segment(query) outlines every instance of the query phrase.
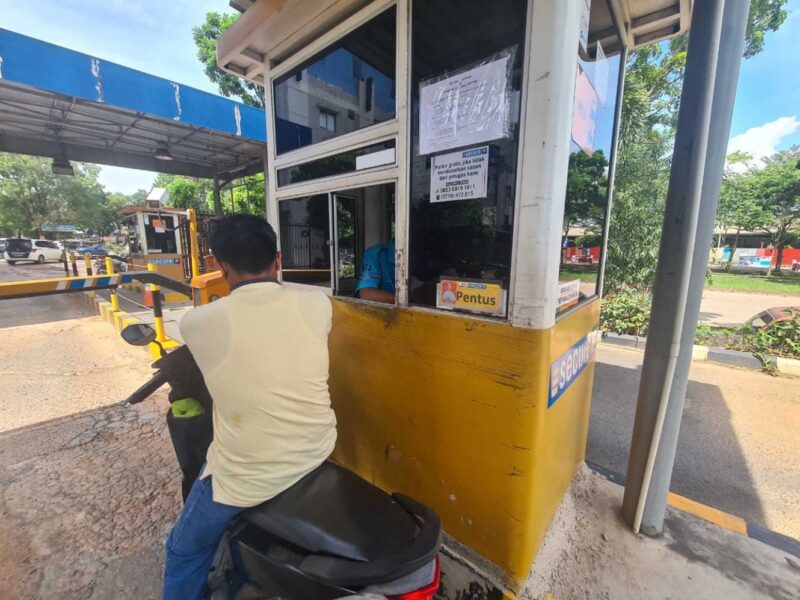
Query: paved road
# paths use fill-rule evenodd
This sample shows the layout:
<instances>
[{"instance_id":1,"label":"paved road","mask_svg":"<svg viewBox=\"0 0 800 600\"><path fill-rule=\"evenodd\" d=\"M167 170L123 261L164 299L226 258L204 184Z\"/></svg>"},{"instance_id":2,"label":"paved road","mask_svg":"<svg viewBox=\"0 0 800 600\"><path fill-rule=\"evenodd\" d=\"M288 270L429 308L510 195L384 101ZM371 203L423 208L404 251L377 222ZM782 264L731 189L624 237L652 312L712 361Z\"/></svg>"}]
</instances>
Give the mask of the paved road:
<instances>
[{"instance_id":1,"label":"paved road","mask_svg":"<svg viewBox=\"0 0 800 600\"><path fill-rule=\"evenodd\" d=\"M75 299L65 294L41 297L34 299L28 299L6 300L0 301L0 330L9 327L65 320L88 316L93 314L87 304L75 301ZM4 260L0 260L0 282L23 280L56 278L64 276L63 266L59 263L47 263L43 265L22 263L12 266L7 264Z\"/></svg>"},{"instance_id":2,"label":"paved road","mask_svg":"<svg viewBox=\"0 0 800 600\"><path fill-rule=\"evenodd\" d=\"M776 378L753 371L697 362L692 367L672 484L672 491L796 538L800 538L800 391L800 379ZM625 474L640 374L642 352L601 345L596 372L587 453L587 460L621 474Z\"/></svg>"},{"instance_id":3,"label":"paved road","mask_svg":"<svg viewBox=\"0 0 800 600\"><path fill-rule=\"evenodd\" d=\"M763 294L746 293L712 290L704 289L700 315L700 321L707 324L717 326L736 327L762 311L773 307L800 306L800 296L795 295Z\"/></svg>"}]
</instances>

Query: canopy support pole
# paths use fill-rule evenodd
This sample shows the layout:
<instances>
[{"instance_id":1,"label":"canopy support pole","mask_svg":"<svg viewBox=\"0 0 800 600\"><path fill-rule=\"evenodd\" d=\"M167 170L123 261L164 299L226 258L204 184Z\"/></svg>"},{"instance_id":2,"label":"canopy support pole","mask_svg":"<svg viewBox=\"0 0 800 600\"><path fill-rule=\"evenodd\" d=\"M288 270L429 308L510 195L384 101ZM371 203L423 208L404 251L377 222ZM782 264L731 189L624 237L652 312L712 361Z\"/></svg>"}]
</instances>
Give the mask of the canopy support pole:
<instances>
[{"instance_id":1,"label":"canopy support pole","mask_svg":"<svg viewBox=\"0 0 800 600\"><path fill-rule=\"evenodd\" d=\"M705 0L694 4L688 54L654 291L654 298L632 438L622 512L634 531L656 536L662 531L688 377L688 371L716 209L716 199L710 201L709 194L718 192L728 139L736 76L730 81L731 60L741 61L744 29L738 26L742 12L747 19L748 1ZM724 13L727 36L721 39Z\"/></svg>"},{"instance_id":2,"label":"canopy support pole","mask_svg":"<svg viewBox=\"0 0 800 600\"><path fill-rule=\"evenodd\" d=\"M223 210L221 201L220 190L220 185L219 176L215 173L213 181L214 210L216 216L223 216Z\"/></svg>"}]
</instances>

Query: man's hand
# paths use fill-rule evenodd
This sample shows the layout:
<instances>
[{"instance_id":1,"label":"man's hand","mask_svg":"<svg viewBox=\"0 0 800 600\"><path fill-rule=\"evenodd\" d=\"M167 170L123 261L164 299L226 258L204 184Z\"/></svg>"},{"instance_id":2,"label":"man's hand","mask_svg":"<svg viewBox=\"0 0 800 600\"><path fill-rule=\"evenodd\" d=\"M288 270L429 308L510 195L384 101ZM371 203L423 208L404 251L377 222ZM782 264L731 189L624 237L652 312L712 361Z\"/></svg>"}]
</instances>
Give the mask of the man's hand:
<instances>
[{"instance_id":1,"label":"man's hand","mask_svg":"<svg viewBox=\"0 0 800 600\"><path fill-rule=\"evenodd\" d=\"M362 288L358 294L358 298L378 302L394 304L395 302L395 293L389 292L376 288Z\"/></svg>"}]
</instances>

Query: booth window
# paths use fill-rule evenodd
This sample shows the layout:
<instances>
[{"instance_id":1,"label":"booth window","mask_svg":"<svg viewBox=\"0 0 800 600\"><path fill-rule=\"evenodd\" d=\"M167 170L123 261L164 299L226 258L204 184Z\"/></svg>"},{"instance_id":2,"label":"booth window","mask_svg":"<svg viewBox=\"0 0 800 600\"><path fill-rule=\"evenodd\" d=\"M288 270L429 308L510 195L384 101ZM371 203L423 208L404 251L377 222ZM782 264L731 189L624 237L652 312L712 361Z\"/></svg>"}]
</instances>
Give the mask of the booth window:
<instances>
[{"instance_id":1,"label":"booth window","mask_svg":"<svg viewBox=\"0 0 800 600\"><path fill-rule=\"evenodd\" d=\"M612 152L614 138L615 116L619 101L617 95L619 78L622 74L623 45L616 29L612 11L607 0L592 0L588 40L585 47L579 43L569 163L562 234L558 298L558 312L562 312L597 294L598 279L601 267L604 230L610 190L609 167L614 158Z\"/></svg>"},{"instance_id":2,"label":"booth window","mask_svg":"<svg viewBox=\"0 0 800 600\"><path fill-rule=\"evenodd\" d=\"M396 7L392 7L360 27L297 68L290 71L275 81L273 86L276 144L276 154L281 154L395 118Z\"/></svg>"},{"instance_id":3,"label":"booth window","mask_svg":"<svg viewBox=\"0 0 800 600\"><path fill-rule=\"evenodd\" d=\"M334 294L342 296L356 296L360 286L367 285L394 292L394 220L395 188L393 183L344 190L303 198L280 201L279 219L284 281L331 287ZM378 270L377 277L364 278L365 261ZM381 260L372 260L379 252Z\"/></svg>"},{"instance_id":4,"label":"booth window","mask_svg":"<svg viewBox=\"0 0 800 600\"><path fill-rule=\"evenodd\" d=\"M410 172L409 265L409 301L414 304L446 308L448 298L457 296L459 288L482 291L468 294L486 305L454 305L450 307L504 316L511 265L519 131L520 95L527 14L527 0L414 0L412 7L412 110Z\"/></svg>"},{"instance_id":5,"label":"booth window","mask_svg":"<svg viewBox=\"0 0 800 600\"><path fill-rule=\"evenodd\" d=\"M288 200L282 200L279 204L279 216L283 277L284 281L326 286L331 286L330 226L329 201L327 193L313 196Z\"/></svg>"},{"instance_id":6,"label":"booth window","mask_svg":"<svg viewBox=\"0 0 800 600\"><path fill-rule=\"evenodd\" d=\"M176 235L174 217L166 215L144 214L144 226L148 253L177 253Z\"/></svg>"},{"instance_id":7,"label":"booth window","mask_svg":"<svg viewBox=\"0 0 800 600\"><path fill-rule=\"evenodd\" d=\"M341 175L379 166L392 165L396 163L395 148L395 139L346 151L282 169L277 170L277 186L281 187L296 183L305 182L332 176Z\"/></svg>"}]
</instances>

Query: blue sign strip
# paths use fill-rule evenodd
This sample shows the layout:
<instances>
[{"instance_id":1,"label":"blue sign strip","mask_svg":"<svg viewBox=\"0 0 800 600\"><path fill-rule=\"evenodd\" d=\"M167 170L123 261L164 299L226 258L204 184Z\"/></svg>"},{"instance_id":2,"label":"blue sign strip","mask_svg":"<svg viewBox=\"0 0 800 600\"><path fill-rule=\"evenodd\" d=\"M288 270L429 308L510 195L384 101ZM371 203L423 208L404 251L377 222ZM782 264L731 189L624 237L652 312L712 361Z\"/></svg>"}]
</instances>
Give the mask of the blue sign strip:
<instances>
[{"instance_id":1,"label":"blue sign strip","mask_svg":"<svg viewBox=\"0 0 800 600\"><path fill-rule=\"evenodd\" d=\"M556 402L593 360L596 348L599 332L595 330L584 337L552 363L550 372L548 409Z\"/></svg>"}]
</instances>

